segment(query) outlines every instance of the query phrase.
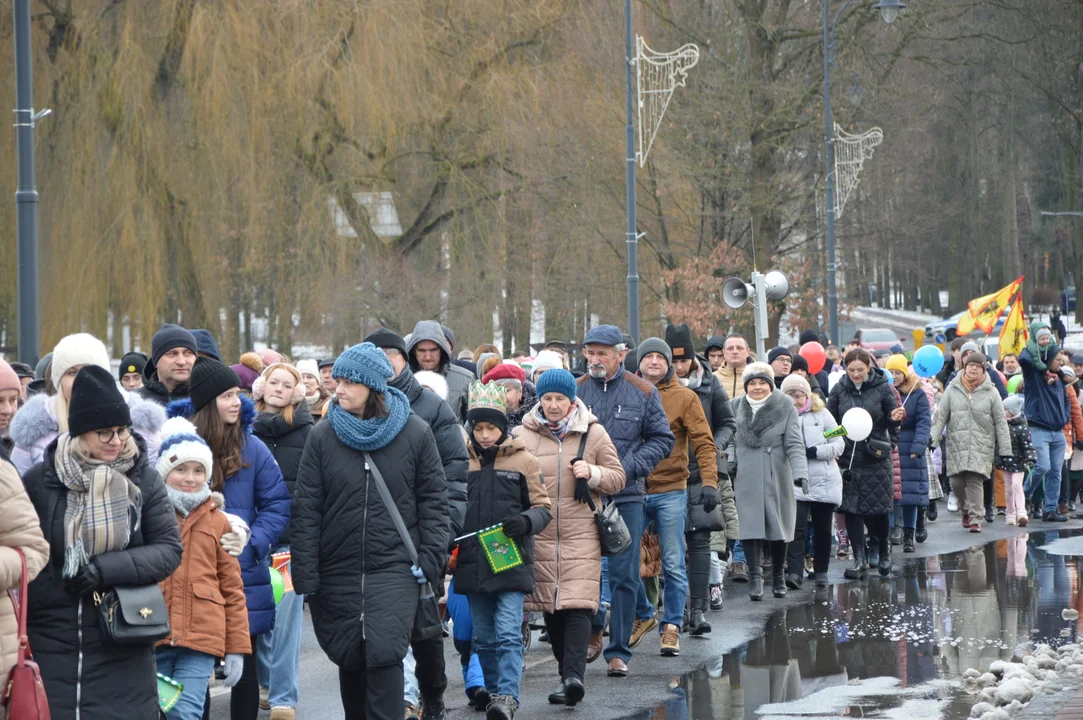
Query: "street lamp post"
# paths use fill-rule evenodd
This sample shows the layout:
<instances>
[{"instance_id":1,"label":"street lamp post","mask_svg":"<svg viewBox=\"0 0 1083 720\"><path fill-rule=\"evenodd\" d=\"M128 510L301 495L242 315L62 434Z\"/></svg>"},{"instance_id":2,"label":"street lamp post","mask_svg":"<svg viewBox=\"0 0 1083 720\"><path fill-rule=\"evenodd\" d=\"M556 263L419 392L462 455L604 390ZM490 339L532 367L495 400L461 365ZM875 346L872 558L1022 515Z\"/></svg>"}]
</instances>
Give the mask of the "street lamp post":
<instances>
[{"instance_id":1,"label":"street lamp post","mask_svg":"<svg viewBox=\"0 0 1083 720\"><path fill-rule=\"evenodd\" d=\"M831 342L836 345L840 345L838 311L838 301L836 277L835 216L835 194L832 149L832 124L830 82L830 71L834 58L835 31L840 18L852 1L847 0L831 23L830 14L830 0L823 0L824 54L824 121L825 143L825 175L826 179L825 204L828 261L827 265L828 285L828 306ZM882 19L889 24L893 22L905 5L898 0L880 0L872 8L880 11Z\"/></svg>"}]
</instances>

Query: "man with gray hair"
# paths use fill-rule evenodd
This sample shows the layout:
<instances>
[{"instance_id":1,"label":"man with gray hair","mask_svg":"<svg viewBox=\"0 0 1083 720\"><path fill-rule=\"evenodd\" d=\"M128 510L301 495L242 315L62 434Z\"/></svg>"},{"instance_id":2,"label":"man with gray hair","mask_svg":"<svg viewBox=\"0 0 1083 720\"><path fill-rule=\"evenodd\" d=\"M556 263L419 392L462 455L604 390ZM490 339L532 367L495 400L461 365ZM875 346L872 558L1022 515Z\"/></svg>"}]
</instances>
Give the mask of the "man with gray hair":
<instances>
[{"instance_id":1,"label":"man with gray hair","mask_svg":"<svg viewBox=\"0 0 1083 720\"><path fill-rule=\"evenodd\" d=\"M619 327L602 325L589 330L582 343L588 374L577 380L579 397L608 432L619 454L626 478L625 489L613 497L631 534L632 544L621 553L607 558L611 599L610 644L605 653L609 676L626 676L631 655L630 641L640 582L640 541L644 528L644 499L646 479L671 452L675 443L658 391L651 383L623 369L623 364L627 351ZM596 617L588 651L588 661L598 656L605 613L600 610L601 624Z\"/></svg>"}]
</instances>

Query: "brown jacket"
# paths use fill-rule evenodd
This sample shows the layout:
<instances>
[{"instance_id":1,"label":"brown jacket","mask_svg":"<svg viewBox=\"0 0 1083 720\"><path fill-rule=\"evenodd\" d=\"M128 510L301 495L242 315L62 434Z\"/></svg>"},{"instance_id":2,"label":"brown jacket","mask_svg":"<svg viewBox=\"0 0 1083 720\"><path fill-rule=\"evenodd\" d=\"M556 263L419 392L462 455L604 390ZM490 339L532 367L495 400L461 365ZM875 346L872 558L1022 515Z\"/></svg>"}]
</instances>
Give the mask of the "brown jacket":
<instances>
[{"instance_id":1,"label":"brown jacket","mask_svg":"<svg viewBox=\"0 0 1083 720\"><path fill-rule=\"evenodd\" d=\"M729 399L733 401L745 394L745 391L741 376L743 374L734 371L724 364L713 373L719 379Z\"/></svg>"},{"instance_id":2,"label":"brown jacket","mask_svg":"<svg viewBox=\"0 0 1083 720\"><path fill-rule=\"evenodd\" d=\"M1072 448L1075 441L1079 441L1083 440L1083 413L1081 409L1076 386L1069 385L1065 387L1068 398L1068 402L1070 409L1070 419L1063 429L1063 433L1065 436L1067 447Z\"/></svg>"},{"instance_id":3,"label":"brown jacket","mask_svg":"<svg viewBox=\"0 0 1083 720\"><path fill-rule=\"evenodd\" d=\"M548 495L552 504L553 521L535 538L535 590L524 602L528 610L550 612L573 609L586 609L596 613L599 601L599 578L601 570L601 550L597 527L590 507L574 499L576 482L570 463L577 456L584 433L588 435L582 458L592 467L589 482L595 507L601 508L601 496L618 493L625 488L625 474L615 447L608 434L582 401L577 399L575 413L563 441L558 441L535 411L529 411L513 435L522 439L527 450L538 459Z\"/></svg>"},{"instance_id":4,"label":"brown jacket","mask_svg":"<svg viewBox=\"0 0 1083 720\"><path fill-rule=\"evenodd\" d=\"M211 498L190 513L187 518L177 512L177 518L183 546L182 563L173 574L160 584L169 610L171 634L158 645L180 646L219 657L229 654L248 654L252 652L247 611L239 562L222 548L220 538L231 531L230 523L222 510L225 501L219 493L213 493Z\"/></svg>"},{"instance_id":5,"label":"brown jacket","mask_svg":"<svg viewBox=\"0 0 1083 720\"><path fill-rule=\"evenodd\" d=\"M717 449L715 445L712 431L708 423L698 396L695 392L682 386L671 369L669 375L657 386L665 412L676 441L670 455L657 465L647 480L647 494L654 494L686 490L689 473L689 445L695 454L699 465L703 485L717 488Z\"/></svg>"},{"instance_id":6,"label":"brown jacket","mask_svg":"<svg viewBox=\"0 0 1083 720\"><path fill-rule=\"evenodd\" d=\"M13 465L0 459L0 679L5 679L17 660L18 640L18 625L13 605L7 595L9 589L19 590L21 578L21 561L15 548L21 549L26 557L28 576L28 581L33 580L49 561L50 548L42 532L37 514Z\"/></svg>"}]
</instances>

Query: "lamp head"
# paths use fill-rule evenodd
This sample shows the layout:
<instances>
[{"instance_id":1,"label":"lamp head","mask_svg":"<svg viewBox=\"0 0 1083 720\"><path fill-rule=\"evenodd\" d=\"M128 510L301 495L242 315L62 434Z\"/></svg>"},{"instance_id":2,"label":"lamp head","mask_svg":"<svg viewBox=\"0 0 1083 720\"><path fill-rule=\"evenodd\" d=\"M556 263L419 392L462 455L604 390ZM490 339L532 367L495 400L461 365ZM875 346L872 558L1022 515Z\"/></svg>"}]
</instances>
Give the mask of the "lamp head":
<instances>
[{"instance_id":1,"label":"lamp head","mask_svg":"<svg viewBox=\"0 0 1083 720\"><path fill-rule=\"evenodd\" d=\"M890 24L894 22L901 10L905 9L905 4L899 0L880 0L872 8L880 11L881 16L885 23Z\"/></svg>"}]
</instances>

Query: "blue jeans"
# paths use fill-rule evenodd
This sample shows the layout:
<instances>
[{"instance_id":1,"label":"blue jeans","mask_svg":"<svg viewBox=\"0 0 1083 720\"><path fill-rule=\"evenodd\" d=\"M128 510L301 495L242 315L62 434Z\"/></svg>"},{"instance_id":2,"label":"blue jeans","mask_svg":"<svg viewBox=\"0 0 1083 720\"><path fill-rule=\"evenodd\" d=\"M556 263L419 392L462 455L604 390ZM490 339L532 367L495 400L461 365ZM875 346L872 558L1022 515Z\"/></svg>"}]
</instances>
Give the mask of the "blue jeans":
<instances>
[{"instance_id":1,"label":"blue jeans","mask_svg":"<svg viewBox=\"0 0 1083 720\"><path fill-rule=\"evenodd\" d=\"M653 495L647 495L644 508L646 521L654 523L659 535L665 585L663 595L663 615L662 624L672 624L681 627L688 593L688 580L685 562L686 547L685 532L687 509L687 494L685 489ZM659 634L663 629L660 624Z\"/></svg>"},{"instance_id":2,"label":"blue jeans","mask_svg":"<svg viewBox=\"0 0 1083 720\"><path fill-rule=\"evenodd\" d=\"M183 691L176 704L167 714L168 720L200 720L203 716L204 704L211 676L214 671L216 659L211 655L187 648L163 646L156 649L157 671L183 685Z\"/></svg>"},{"instance_id":3,"label":"blue jeans","mask_svg":"<svg viewBox=\"0 0 1083 720\"><path fill-rule=\"evenodd\" d=\"M275 611L275 624L272 631L256 636L256 666L259 685L269 689L269 704L273 707L297 708L298 698L298 683L301 642L303 627L303 595L290 592L284 594ZM273 552L283 552L289 549L288 544L274 548Z\"/></svg>"},{"instance_id":4,"label":"blue jeans","mask_svg":"<svg viewBox=\"0 0 1083 720\"><path fill-rule=\"evenodd\" d=\"M404 671L404 701L408 704L417 707L418 705L420 691L418 682L416 678L416 662L413 652L412 647L408 647L407 654L404 659L403 663Z\"/></svg>"},{"instance_id":5,"label":"blue jeans","mask_svg":"<svg viewBox=\"0 0 1083 720\"><path fill-rule=\"evenodd\" d=\"M632 654L629 644L633 624L640 583L640 546L644 525L644 504L641 498L637 497L618 503L618 507L630 533L631 545L624 551L608 558L609 583L611 596L610 621L610 642L603 654L607 662L616 657L628 663Z\"/></svg>"},{"instance_id":6,"label":"blue jeans","mask_svg":"<svg viewBox=\"0 0 1083 720\"><path fill-rule=\"evenodd\" d=\"M738 540L734 544L730 559L731 563L736 562L747 564L742 542Z\"/></svg>"},{"instance_id":7,"label":"blue jeans","mask_svg":"<svg viewBox=\"0 0 1083 720\"><path fill-rule=\"evenodd\" d=\"M916 528L919 506L917 505L901 505L902 515L902 528L912 529Z\"/></svg>"},{"instance_id":8,"label":"blue jeans","mask_svg":"<svg viewBox=\"0 0 1083 720\"><path fill-rule=\"evenodd\" d=\"M1060 495L1061 476L1063 467L1066 442L1062 432L1031 426L1032 440L1037 452L1037 461L1033 470L1030 486L1034 487L1044 481L1044 513L1055 513Z\"/></svg>"},{"instance_id":9,"label":"blue jeans","mask_svg":"<svg viewBox=\"0 0 1083 720\"><path fill-rule=\"evenodd\" d=\"M608 557L602 557L601 562L600 597L599 608L591 620L591 634L599 634L603 632L605 628L607 616L611 602L611 596L609 580L609 576Z\"/></svg>"},{"instance_id":10,"label":"blue jeans","mask_svg":"<svg viewBox=\"0 0 1083 720\"><path fill-rule=\"evenodd\" d=\"M642 620L648 620L655 617L656 613L656 608L650 602L645 590L645 585L641 578L637 595L636 612L636 617Z\"/></svg>"},{"instance_id":11,"label":"blue jeans","mask_svg":"<svg viewBox=\"0 0 1083 720\"><path fill-rule=\"evenodd\" d=\"M523 662L523 641L521 629L523 618L523 605L525 594L520 591L468 595L474 627L472 648L479 658L484 675L486 687L491 695L508 695L518 700Z\"/></svg>"}]
</instances>

